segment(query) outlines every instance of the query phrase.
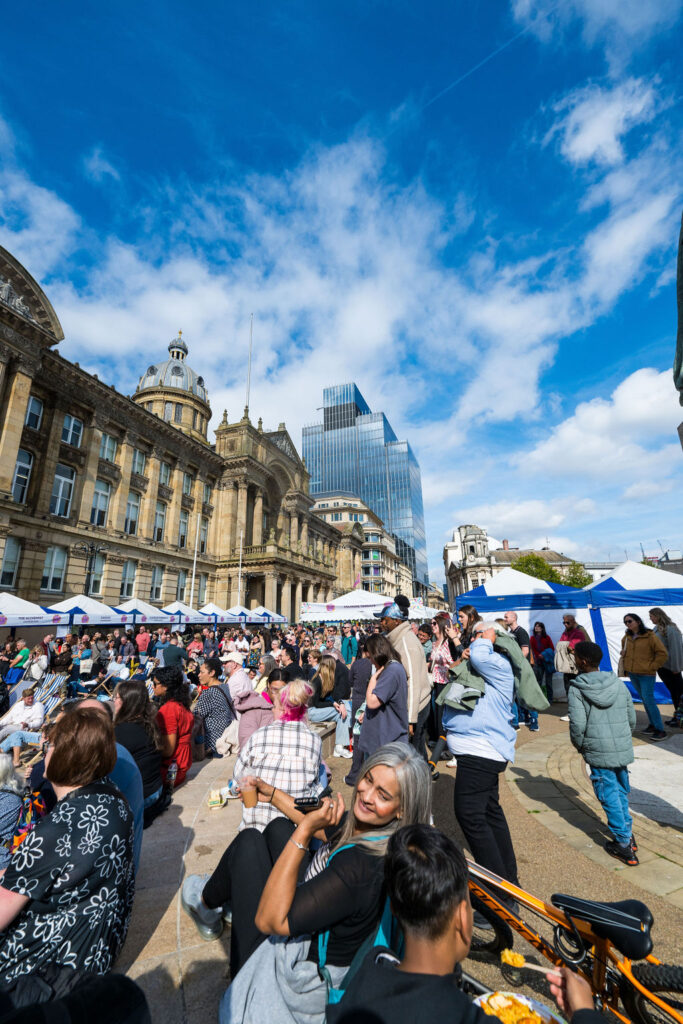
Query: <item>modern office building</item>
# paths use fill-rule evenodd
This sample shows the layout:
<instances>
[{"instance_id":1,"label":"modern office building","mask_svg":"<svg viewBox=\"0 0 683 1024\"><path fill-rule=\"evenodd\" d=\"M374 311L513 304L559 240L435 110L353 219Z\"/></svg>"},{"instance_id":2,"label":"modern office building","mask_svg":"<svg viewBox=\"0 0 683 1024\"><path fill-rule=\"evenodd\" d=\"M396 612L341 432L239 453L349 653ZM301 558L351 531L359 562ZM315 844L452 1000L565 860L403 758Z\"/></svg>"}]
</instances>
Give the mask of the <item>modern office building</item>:
<instances>
[{"instance_id":1,"label":"modern office building","mask_svg":"<svg viewBox=\"0 0 683 1024\"><path fill-rule=\"evenodd\" d=\"M398 558L412 569L416 592L421 593L429 585L420 466L408 442L397 438L384 413L371 410L354 382L323 389L323 422L303 428L303 454L310 477L310 490L312 495L337 491L349 492L359 496L379 517L395 539Z\"/></svg>"}]
</instances>

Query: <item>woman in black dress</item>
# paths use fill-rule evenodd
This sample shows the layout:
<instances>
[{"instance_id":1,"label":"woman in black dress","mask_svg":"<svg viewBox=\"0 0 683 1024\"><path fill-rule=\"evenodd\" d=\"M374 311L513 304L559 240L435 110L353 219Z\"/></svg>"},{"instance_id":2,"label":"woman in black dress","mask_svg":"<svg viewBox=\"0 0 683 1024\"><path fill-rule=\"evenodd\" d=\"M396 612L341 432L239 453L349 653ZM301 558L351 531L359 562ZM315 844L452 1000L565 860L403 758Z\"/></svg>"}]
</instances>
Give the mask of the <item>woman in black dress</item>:
<instances>
[{"instance_id":1,"label":"woman in black dress","mask_svg":"<svg viewBox=\"0 0 683 1024\"><path fill-rule=\"evenodd\" d=\"M46 999L57 977L61 991L68 991L71 972L82 971L103 975L110 970L126 938L134 894L133 815L126 801L112 784L104 780L114 767L117 758L113 727L99 710L87 707L75 709L55 723L46 757L46 771L59 801L52 812L39 820L14 852L0 885L0 982L9 998L18 1006L23 975L48 979Z\"/></svg>"},{"instance_id":2,"label":"woman in black dress","mask_svg":"<svg viewBox=\"0 0 683 1024\"><path fill-rule=\"evenodd\" d=\"M163 783L161 773L162 756L161 747L161 737L156 722L157 708L151 703L145 682L130 679L119 682L114 690L114 724L116 741L128 750L139 768L143 785L144 827L149 826L157 816L170 805L170 800L164 798Z\"/></svg>"}]
</instances>

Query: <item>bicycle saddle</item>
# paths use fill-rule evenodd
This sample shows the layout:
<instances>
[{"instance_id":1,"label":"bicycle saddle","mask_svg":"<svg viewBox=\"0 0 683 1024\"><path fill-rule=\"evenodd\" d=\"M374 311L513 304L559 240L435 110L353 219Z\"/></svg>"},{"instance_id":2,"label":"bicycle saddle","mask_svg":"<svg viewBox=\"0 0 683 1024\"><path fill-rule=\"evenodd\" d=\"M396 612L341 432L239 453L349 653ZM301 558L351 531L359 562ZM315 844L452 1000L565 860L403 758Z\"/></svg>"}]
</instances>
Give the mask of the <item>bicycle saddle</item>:
<instances>
[{"instance_id":1,"label":"bicycle saddle","mask_svg":"<svg viewBox=\"0 0 683 1024\"><path fill-rule=\"evenodd\" d=\"M644 959L651 951L653 946L650 930L653 923L653 917L647 906L638 900L626 900L610 903L605 903L586 900L563 894L554 894L550 901L569 916L589 923L597 936L607 939L625 956L634 960Z\"/></svg>"}]
</instances>

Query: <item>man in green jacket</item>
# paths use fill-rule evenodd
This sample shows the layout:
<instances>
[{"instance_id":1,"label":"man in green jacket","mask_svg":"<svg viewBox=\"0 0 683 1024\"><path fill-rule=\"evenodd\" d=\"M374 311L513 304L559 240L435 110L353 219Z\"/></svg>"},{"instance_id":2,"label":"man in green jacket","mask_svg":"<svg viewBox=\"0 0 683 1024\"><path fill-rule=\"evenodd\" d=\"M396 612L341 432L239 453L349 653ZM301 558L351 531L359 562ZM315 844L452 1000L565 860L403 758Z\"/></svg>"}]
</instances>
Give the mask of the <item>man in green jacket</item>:
<instances>
[{"instance_id":1,"label":"man in green jacket","mask_svg":"<svg viewBox=\"0 0 683 1024\"><path fill-rule=\"evenodd\" d=\"M588 641L581 641L574 647L574 655L579 674L571 680L568 692L568 703L571 741L590 767L590 775L594 791L606 814L607 822L614 838L605 844L606 852L630 866L638 865L628 800L630 790L627 765L634 761L632 733L637 721L630 694L626 686L616 674L598 670L604 653L598 644Z\"/></svg>"}]
</instances>

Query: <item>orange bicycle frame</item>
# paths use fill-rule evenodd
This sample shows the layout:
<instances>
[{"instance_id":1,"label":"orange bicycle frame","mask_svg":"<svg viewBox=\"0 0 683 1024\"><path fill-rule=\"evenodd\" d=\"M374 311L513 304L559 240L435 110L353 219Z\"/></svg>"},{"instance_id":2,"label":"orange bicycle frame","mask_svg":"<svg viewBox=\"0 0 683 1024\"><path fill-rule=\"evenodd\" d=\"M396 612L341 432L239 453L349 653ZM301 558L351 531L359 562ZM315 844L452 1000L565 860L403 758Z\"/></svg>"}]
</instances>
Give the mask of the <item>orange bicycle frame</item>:
<instances>
[{"instance_id":1,"label":"orange bicycle frame","mask_svg":"<svg viewBox=\"0 0 683 1024\"><path fill-rule=\"evenodd\" d=\"M597 936L588 923L579 919L569 919L562 910L538 898L474 862L468 859L469 887L475 896L552 963L558 966L564 966L566 962L553 946L503 903L494 892L490 892L485 886L487 882L513 900L544 918L554 925L562 927L570 934L577 934L592 952L593 960L592 971L588 971L579 964L574 967L590 984L594 994L602 1000L604 1007L608 1009L625 1024L630 1024L631 1020L619 1007L620 994L618 986L614 986L611 992L607 990L607 968L608 962L636 989L650 1001L665 1011L675 1020L683 1024L683 1017L667 1003L644 986L633 974L631 960L620 956L610 941ZM650 955L645 959L652 964L660 963L655 957Z\"/></svg>"}]
</instances>

